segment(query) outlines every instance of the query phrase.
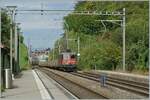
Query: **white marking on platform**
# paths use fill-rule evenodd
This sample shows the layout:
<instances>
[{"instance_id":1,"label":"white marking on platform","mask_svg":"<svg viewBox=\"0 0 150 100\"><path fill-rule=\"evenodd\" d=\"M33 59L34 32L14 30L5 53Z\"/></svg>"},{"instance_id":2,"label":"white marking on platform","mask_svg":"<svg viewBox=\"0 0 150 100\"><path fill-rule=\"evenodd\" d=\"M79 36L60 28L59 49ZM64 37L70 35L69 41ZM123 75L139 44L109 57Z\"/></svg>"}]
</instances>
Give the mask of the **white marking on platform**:
<instances>
[{"instance_id":1,"label":"white marking on platform","mask_svg":"<svg viewBox=\"0 0 150 100\"><path fill-rule=\"evenodd\" d=\"M39 78L37 74L34 70L32 70L33 74L34 77L36 82L41 95L42 99L45 100L52 100L52 99L45 87L42 82Z\"/></svg>"}]
</instances>

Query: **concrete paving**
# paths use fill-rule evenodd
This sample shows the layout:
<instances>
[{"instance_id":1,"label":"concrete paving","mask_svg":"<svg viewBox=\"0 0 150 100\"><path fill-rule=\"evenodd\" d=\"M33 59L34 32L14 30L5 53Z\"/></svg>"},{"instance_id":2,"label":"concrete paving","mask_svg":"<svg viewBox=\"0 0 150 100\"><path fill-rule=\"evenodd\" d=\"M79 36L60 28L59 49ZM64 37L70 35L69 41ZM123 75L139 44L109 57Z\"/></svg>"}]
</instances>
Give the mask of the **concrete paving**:
<instances>
[{"instance_id":1,"label":"concrete paving","mask_svg":"<svg viewBox=\"0 0 150 100\"><path fill-rule=\"evenodd\" d=\"M4 93L3 91L3 98L0 99L3 100L42 100L41 95L36 83L33 75L32 70L27 70L29 71L24 71L22 72L22 76L20 78L16 78L13 82L13 88L11 89L6 89Z\"/></svg>"}]
</instances>

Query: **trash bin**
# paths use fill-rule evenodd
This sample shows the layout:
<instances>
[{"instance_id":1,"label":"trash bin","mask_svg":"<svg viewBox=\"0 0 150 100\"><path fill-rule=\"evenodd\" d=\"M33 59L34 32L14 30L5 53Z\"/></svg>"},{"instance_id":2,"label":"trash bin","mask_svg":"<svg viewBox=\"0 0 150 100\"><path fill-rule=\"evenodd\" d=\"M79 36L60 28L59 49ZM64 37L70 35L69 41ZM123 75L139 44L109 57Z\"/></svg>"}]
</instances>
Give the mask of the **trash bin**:
<instances>
[{"instance_id":1,"label":"trash bin","mask_svg":"<svg viewBox=\"0 0 150 100\"><path fill-rule=\"evenodd\" d=\"M5 84L7 85L5 85L7 89L13 88L12 87L12 76L11 69L5 69Z\"/></svg>"}]
</instances>

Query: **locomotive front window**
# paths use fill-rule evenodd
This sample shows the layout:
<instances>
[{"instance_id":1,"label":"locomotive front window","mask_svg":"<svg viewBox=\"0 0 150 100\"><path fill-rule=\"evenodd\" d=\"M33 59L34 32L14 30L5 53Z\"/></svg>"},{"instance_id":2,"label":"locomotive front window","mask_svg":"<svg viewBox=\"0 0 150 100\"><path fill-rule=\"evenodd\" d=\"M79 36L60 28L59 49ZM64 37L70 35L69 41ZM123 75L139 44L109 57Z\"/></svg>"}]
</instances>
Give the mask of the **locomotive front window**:
<instances>
[{"instance_id":1,"label":"locomotive front window","mask_svg":"<svg viewBox=\"0 0 150 100\"><path fill-rule=\"evenodd\" d=\"M63 59L66 60L70 58L69 55L70 54L63 54Z\"/></svg>"},{"instance_id":2,"label":"locomotive front window","mask_svg":"<svg viewBox=\"0 0 150 100\"><path fill-rule=\"evenodd\" d=\"M71 55L71 59L74 59L75 57L75 55Z\"/></svg>"}]
</instances>

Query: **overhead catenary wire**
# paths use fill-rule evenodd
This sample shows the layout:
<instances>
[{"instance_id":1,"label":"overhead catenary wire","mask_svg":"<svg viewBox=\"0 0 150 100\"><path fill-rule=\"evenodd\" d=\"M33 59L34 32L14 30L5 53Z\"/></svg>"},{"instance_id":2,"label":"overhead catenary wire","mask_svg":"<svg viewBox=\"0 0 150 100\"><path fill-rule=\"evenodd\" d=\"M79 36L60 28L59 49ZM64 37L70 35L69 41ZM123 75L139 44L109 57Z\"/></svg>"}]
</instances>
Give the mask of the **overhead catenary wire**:
<instances>
[{"instance_id":1,"label":"overhead catenary wire","mask_svg":"<svg viewBox=\"0 0 150 100\"><path fill-rule=\"evenodd\" d=\"M79 11L69 10L61 9L63 10L57 9L59 10L47 9L17 9L15 10L17 15L18 14L21 12L21 13L24 12L29 12L27 13L32 12L30 13L35 12L41 13L42 16L44 13L53 12L57 13L55 12L59 13L62 12L60 13L64 12L62 13L66 12L64 13L68 12L68 14L79 15L90 15L105 16L121 16L123 21L122 25L123 29L123 69L125 72L125 9L124 7L122 11L115 11L111 12L105 11Z\"/></svg>"}]
</instances>

